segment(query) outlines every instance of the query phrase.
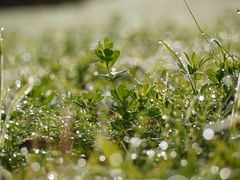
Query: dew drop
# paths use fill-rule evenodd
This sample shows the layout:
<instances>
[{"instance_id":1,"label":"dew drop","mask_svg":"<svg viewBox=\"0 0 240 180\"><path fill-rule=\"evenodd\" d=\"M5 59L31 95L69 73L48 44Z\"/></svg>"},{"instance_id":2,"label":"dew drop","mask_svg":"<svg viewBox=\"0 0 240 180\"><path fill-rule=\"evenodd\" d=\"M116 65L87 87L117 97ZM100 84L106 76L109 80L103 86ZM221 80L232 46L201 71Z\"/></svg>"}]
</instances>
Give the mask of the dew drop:
<instances>
[{"instance_id":1,"label":"dew drop","mask_svg":"<svg viewBox=\"0 0 240 180\"><path fill-rule=\"evenodd\" d=\"M51 171L47 174L47 178L50 180L58 179L57 178L57 173L53 171Z\"/></svg>"},{"instance_id":2,"label":"dew drop","mask_svg":"<svg viewBox=\"0 0 240 180\"><path fill-rule=\"evenodd\" d=\"M237 10L237 14L240 15L240 10L238 8Z\"/></svg>"},{"instance_id":3,"label":"dew drop","mask_svg":"<svg viewBox=\"0 0 240 180\"><path fill-rule=\"evenodd\" d=\"M28 151L29 150L25 147L22 147L24 148L20 148L22 149L20 150L23 155L27 155Z\"/></svg>"},{"instance_id":4,"label":"dew drop","mask_svg":"<svg viewBox=\"0 0 240 180\"><path fill-rule=\"evenodd\" d=\"M86 165L86 160L84 158L80 158L78 161L78 166L82 168Z\"/></svg>"},{"instance_id":5,"label":"dew drop","mask_svg":"<svg viewBox=\"0 0 240 180\"><path fill-rule=\"evenodd\" d=\"M106 159L107 158L103 155L101 155L100 157L99 155L99 160L100 162L104 162Z\"/></svg>"},{"instance_id":6,"label":"dew drop","mask_svg":"<svg viewBox=\"0 0 240 180\"><path fill-rule=\"evenodd\" d=\"M139 147L141 144L141 140L139 139L140 138L134 137L130 139L130 142L133 147Z\"/></svg>"},{"instance_id":7,"label":"dew drop","mask_svg":"<svg viewBox=\"0 0 240 180\"><path fill-rule=\"evenodd\" d=\"M163 141L159 144L159 148L164 151L167 150L168 147L168 143L165 141Z\"/></svg>"},{"instance_id":8,"label":"dew drop","mask_svg":"<svg viewBox=\"0 0 240 180\"><path fill-rule=\"evenodd\" d=\"M186 167L188 163L188 162L186 159L182 159L181 162L180 162L182 167Z\"/></svg>"},{"instance_id":9,"label":"dew drop","mask_svg":"<svg viewBox=\"0 0 240 180\"><path fill-rule=\"evenodd\" d=\"M20 80L16 80L15 83L17 89L18 87L18 90L21 86L21 81Z\"/></svg>"},{"instance_id":10,"label":"dew drop","mask_svg":"<svg viewBox=\"0 0 240 180\"><path fill-rule=\"evenodd\" d=\"M228 179L230 177L231 173L231 169L227 168L223 168L222 170L221 168L220 175L221 179L224 180Z\"/></svg>"},{"instance_id":11,"label":"dew drop","mask_svg":"<svg viewBox=\"0 0 240 180\"><path fill-rule=\"evenodd\" d=\"M176 158L177 157L177 153L174 151L173 150L170 154L171 159L172 158Z\"/></svg>"},{"instance_id":12,"label":"dew drop","mask_svg":"<svg viewBox=\"0 0 240 180\"><path fill-rule=\"evenodd\" d=\"M214 131L212 129L208 128L203 131L203 135L204 139L209 140L211 140L214 136Z\"/></svg>"},{"instance_id":13,"label":"dew drop","mask_svg":"<svg viewBox=\"0 0 240 180\"><path fill-rule=\"evenodd\" d=\"M40 164L37 162L35 162L31 164L31 168L36 172L38 172L41 168Z\"/></svg>"},{"instance_id":14,"label":"dew drop","mask_svg":"<svg viewBox=\"0 0 240 180\"><path fill-rule=\"evenodd\" d=\"M163 115L162 118L164 120L166 120L168 117L165 115Z\"/></svg>"},{"instance_id":15,"label":"dew drop","mask_svg":"<svg viewBox=\"0 0 240 180\"><path fill-rule=\"evenodd\" d=\"M199 101L204 101L204 96L199 96Z\"/></svg>"},{"instance_id":16,"label":"dew drop","mask_svg":"<svg viewBox=\"0 0 240 180\"><path fill-rule=\"evenodd\" d=\"M211 172L212 174L216 174L218 172L219 168L216 166L212 166L211 168Z\"/></svg>"},{"instance_id":17,"label":"dew drop","mask_svg":"<svg viewBox=\"0 0 240 180\"><path fill-rule=\"evenodd\" d=\"M34 153L38 154L40 151L39 149L34 149L34 151L33 149Z\"/></svg>"},{"instance_id":18,"label":"dew drop","mask_svg":"<svg viewBox=\"0 0 240 180\"><path fill-rule=\"evenodd\" d=\"M213 93L211 97L214 99L216 98L216 95L214 94Z\"/></svg>"},{"instance_id":19,"label":"dew drop","mask_svg":"<svg viewBox=\"0 0 240 180\"><path fill-rule=\"evenodd\" d=\"M98 71L95 71L94 74L94 76L98 76L99 75Z\"/></svg>"},{"instance_id":20,"label":"dew drop","mask_svg":"<svg viewBox=\"0 0 240 180\"><path fill-rule=\"evenodd\" d=\"M134 160L137 158L137 154L133 153L132 155L131 153L131 159Z\"/></svg>"},{"instance_id":21,"label":"dew drop","mask_svg":"<svg viewBox=\"0 0 240 180\"><path fill-rule=\"evenodd\" d=\"M151 158L155 155L155 151L153 150L147 150L146 153L147 154L149 158Z\"/></svg>"},{"instance_id":22,"label":"dew drop","mask_svg":"<svg viewBox=\"0 0 240 180\"><path fill-rule=\"evenodd\" d=\"M110 163L111 165L116 167L121 165L123 161L123 158L121 154L117 153L113 153L110 157L109 161L110 159Z\"/></svg>"}]
</instances>

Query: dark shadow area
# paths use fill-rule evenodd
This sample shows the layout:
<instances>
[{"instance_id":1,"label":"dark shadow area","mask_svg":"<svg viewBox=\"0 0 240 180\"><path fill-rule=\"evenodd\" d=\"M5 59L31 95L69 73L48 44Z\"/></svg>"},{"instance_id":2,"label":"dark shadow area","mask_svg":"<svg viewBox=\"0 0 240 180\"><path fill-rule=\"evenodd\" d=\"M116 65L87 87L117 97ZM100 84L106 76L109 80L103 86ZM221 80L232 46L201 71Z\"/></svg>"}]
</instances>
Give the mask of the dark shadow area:
<instances>
[{"instance_id":1,"label":"dark shadow area","mask_svg":"<svg viewBox=\"0 0 240 180\"><path fill-rule=\"evenodd\" d=\"M72 2L85 1L83 0L0 0L0 8L9 7L26 6L38 5L55 4L65 3Z\"/></svg>"}]
</instances>

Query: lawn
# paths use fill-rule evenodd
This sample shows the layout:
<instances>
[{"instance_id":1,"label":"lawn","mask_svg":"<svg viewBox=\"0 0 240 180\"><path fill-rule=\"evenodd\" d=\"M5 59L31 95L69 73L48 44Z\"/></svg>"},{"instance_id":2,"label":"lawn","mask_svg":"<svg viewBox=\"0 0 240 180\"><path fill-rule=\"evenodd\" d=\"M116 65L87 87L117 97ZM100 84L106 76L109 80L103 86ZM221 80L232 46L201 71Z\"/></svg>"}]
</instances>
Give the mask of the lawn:
<instances>
[{"instance_id":1,"label":"lawn","mask_svg":"<svg viewBox=\"0 0 240 180\"><path fill-rule=\"evenodd\" d=\"M166 179L171 180L224 179L240 179L240 77L240 23L239 2L235 0L189 1L190 10L183 1L167 0L97 1L92 0L88 2L62 5L7 9L0 9L0 26L5 28L1 31L0 94L0 179L116 179Z\"/></svg>"}]
</instances>

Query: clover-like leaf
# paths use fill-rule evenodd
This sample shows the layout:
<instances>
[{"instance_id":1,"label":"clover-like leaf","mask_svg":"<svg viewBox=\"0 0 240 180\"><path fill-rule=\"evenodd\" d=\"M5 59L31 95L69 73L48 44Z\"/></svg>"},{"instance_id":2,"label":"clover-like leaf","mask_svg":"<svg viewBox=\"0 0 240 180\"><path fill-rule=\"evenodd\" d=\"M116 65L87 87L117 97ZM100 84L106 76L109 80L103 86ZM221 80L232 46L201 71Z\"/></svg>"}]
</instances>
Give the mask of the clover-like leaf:
<instances>
[{"instance_id":1,"label":"clover-like leaf","mask_svg":"<svg viewBox=\"0 0 240 180\"><path fill-rule=\"evenodd\" d=\"M96 50L95 51L95 55L102 60L104 60L104 55L102 51L98 49Z\"/></svg>"},{"instance_id":2,"label":"clover-like leaf","mask_svg":"<svg viewBox=\"0 0 240 180\"><path fill-rule=\"evenodd\" d=\"M112 67L115 63L119 57L120 55L120 51L118 50L114 50L112 55L111 58L112 58L108 65L110 66L108 67Z\"/></svg>"},{"instance_id":3,"label":"clover-like leaf","mask_svg":"<svg viewBox=\"0 0 240 180\"><path fill-rule=\"evenodd\" d=\"M110 41L108 37L105 37L104 42L104 48L107 49L112 49L113 47L113 42Z\"/></svg>"}]
</instances>

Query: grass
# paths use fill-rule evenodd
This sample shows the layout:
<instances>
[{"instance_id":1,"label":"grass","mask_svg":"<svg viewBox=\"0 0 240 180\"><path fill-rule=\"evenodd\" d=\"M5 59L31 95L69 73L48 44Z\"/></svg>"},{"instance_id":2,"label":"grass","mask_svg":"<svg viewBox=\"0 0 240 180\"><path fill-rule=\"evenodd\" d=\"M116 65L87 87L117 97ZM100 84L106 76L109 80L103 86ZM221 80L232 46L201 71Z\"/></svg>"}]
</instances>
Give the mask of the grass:
<instances>
[{"instance_id":1,"label":"grass","mask_svg":"<svg viewBox=\"0 0 240 180\"><path fill-rule=\"evenodd\" d=\"M239 54L239 16L235 15L231 18L225 17L219 17L219 22L213 23L213 29L205 32L198 23L201 33L197 34L190 28L176 28L175 24L168 23L164 25L144 26L123 34L119 29L124 26L124 21L117 17L112 19L102 32L109 34L106 38L95 33L98 29L87 28L67 27L59 31L53 29L45 31L34 36L25 36L13 29L5 32L4 37L4 49L0 46L1 62L4 56L4 67L1 72L4 76L4 83L1 87L1 125L0 174L2 178L9 179L43 179L154 179L236 179L240 178L239 107L239 75L240 71Z\"/></svg>"}]
</instances>

